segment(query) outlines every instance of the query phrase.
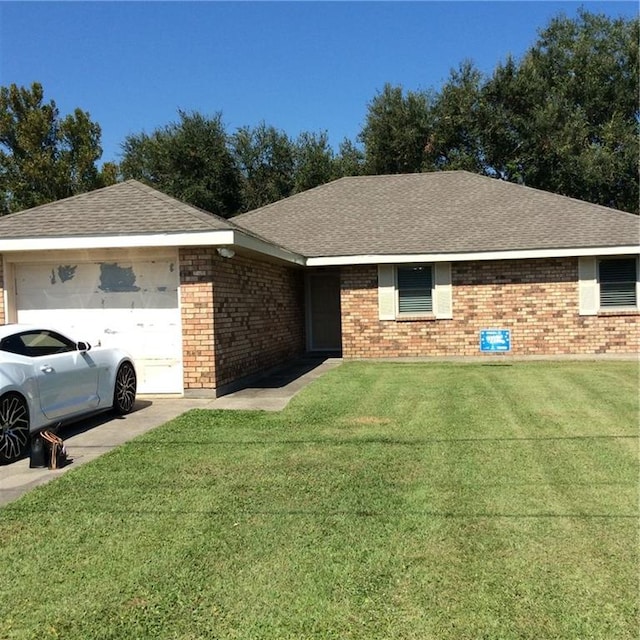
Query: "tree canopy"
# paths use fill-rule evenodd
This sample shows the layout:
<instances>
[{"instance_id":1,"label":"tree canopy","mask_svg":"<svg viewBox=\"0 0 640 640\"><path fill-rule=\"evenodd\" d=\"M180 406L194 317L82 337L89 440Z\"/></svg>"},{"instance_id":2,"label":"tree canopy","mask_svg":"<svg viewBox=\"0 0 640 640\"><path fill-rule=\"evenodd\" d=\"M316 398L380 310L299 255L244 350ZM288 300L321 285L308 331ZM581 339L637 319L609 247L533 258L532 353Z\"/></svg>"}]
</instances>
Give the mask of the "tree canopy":
<instances>
[{"instance_id":1,"label":"tree canopy","mask_svg":"<svg viewBox=\"0 0 640 640\"><path fill-rule=\"evenodd\" d=\"M179 120L156 130L150 134L143 133L128 136L123 143L123 159L120 166L122 177L138 179L172 196L217 215L228 216L237 212L240 206L240 174L228 145L221 114L208 118L199 113L179 111Z\"/></svg>"},{"instance_id":2,"label":"tree canopy","mask_svg":"<svg viewBox=\"0 0 640 640\"><path fill-rule=\"evenodd\" d=\"M150 134L145 133L128 136L123 145L123 157L120 168L123 179L135 178L189 203L224 217L263 206L344 175L354 175L361 172L361 158L356 148L350 143L344 142L336 155L330 146L327 133L302 132L294 141L284 132L263 122L254 127L244 126L231 135L226 133L220 113L210 117L197 112L189 113L180 112L180 121L158 129Z\"/></svg>"},{"instance_id":3,"label":"tree canopy","mask_svg":"<svg viewBox=\"0 0 640 640\"><path fill-rule=\"evenodd\" d=\"M359 136L365 147L365 171L370 174L386 174L419 172L423 170L427 143L432 134L434 125L432 104L427 94L421 92L403 91L402 87L386 84L383 89L369 104L365 125Z\"/></svg>"},{"instance_id":4,"label":"tree canopy","mask_svg":"<svg viewBox=\"0 0 640 640\"><path fill-rule=\"evenodd\" d=\"M435 97L429 92L404 92L402 88L389 85L371 102L360 137L365 146L365 170L370 173L396 173L456 169L463 169L633 212L638 212L639 123L640 115L638 104L640 70L638 64L639 20L611 19L581 11L574 20L561 15L553 19L519 62L511 58L497 65L492 75L486 79L468 60L454 70Z\"/></svg>"},{"instance_id":5,"label":"tree canopy","mask_svg":"<svg viewBox=\"0 0 640 640\"><path fill-rule=\"evenodd\" d=\"M0 87L0 213L9 213L63 198L108 184L114 178L109 166L103 174L95 164L102 154L100 144L101 128L91 120L89 113L76 108L72 114L62 117L54 101L45 102L43 87L38 83L33 83L29 89L12 84L7 87Z\"/></svg>"},{"instance_id":6,"label":"tree canopy","mask_svg":"<svg viewBox=\"0 0 640 640\"><path fill-rule=\"evenodd\" d=\"M462 61L438 90L409 90L388 83L369 101L363 126L355 141L344 139L337 151L330 145L328 132L302 132L295 138L265 122L227 133L220 112L213 116L180 111L178 120L152 132L129 135L122 144L123 157L119 166L107 162L99 172L95 164L100 155L100 127L81 109L62 119L53 101L45 102L41 85L35 83L29 89L12 86L0 88L0 213L18 210L109 184L121 178L135 178L205 210L226 217L264 205L343 176L418 172L462 169L637 213L639 204L638 175L640 157L639 132L639 19L614 19L580 10L574 19L561 15L552 19L519 61L509 56L486 77L469 61Z\"/></svg>"},{"instance_id":7,"label":"tree canopy","mask_svg":"<svg viewBox=\"0 0 640 640\"><path fill-rule=\"evenodd\" d=\"M485 162L506 179L520 181L535 187L630 211L638 211L638 107L639 79L638 64L638 21L613 20L581 11L577 19L555 18L540 34L540 38L517 65L512 59L499 66L484 87L485 117Z\"/></svg>"}]
</instances>

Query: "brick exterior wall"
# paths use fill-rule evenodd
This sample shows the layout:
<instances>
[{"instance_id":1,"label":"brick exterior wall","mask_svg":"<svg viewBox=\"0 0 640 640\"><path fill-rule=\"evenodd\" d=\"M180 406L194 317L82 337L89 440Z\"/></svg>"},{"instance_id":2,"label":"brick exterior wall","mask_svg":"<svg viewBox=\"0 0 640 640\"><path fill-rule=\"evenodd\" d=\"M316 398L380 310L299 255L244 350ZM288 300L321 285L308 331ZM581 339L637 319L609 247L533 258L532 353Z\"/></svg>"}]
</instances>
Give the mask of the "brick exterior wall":
<instances>
[{"instance_id":1,"label":"brick exterior wall","mask_svg":"<svg viewBox=\"0 0 640 640\"><path fill-rule=\"evenodd\" d=\"M453 305L453 320L380 321L378 317L377 266L349 266L342 269L341 289L343 356L347 358L439 356L466 356L479 355L479 330L486 328L506 328L511 330L511 355L544 355L545 356L616 353L637 353L640 349L640 313L611 312L596 316L580 316L578 310L578 258L452 263Z\"/></svg>"},{"instance_id":2,"label":"brick exterior wall","mask_svg":"<svg viewBox=\"0 0 640 640\"><path fill-rule=\"evenodd\" d=\"M185 389L213 389L216 385L216 369L214 347L213 302L213 281L214 261L211 248L191 248L179 250L180 276L180 300L182 331L183 359L183 383Z\"/></svg>"},{"instance_id":3,"label":"brick exterior wall","mask_svg":"<svg viewBox=\"0 0 640 640\"><path fill-rule=\"evenodd\" d=\"M304 292L302 271L238 255L230 259L221 258L213 248L183 248L180 252L182 324L183 334L184 382L186 390L211 389L228 385L241 378L282 363L304 352Z\"/></svg>"}]
</instances>

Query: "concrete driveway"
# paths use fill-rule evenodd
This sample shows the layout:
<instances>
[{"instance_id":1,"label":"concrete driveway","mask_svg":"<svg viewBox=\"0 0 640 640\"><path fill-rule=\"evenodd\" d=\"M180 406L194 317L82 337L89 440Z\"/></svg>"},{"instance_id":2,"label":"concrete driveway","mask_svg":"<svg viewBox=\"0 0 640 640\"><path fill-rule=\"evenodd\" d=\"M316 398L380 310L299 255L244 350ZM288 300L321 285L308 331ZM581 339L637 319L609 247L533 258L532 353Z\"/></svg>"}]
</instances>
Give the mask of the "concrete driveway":
<instances>
[{"instance_id":1,"label":"concrete driveway","mask_svg":"<svg viewBox=\"0 0 640 640\"><path fill-rule=\"evenodd\" d=\"M324 373L340 364L341 359L334 358L322 360L305 359L274 371L244 389L216 399L184 398L138 398L133 413L117 417L110 413L101 414L59 429L59 434L64 440L71 463L58 470L30 468L28 458L0 467L0 506L16 499L34 487L44 484L64 473L96 458L104 453L141 434L163 424L189 410L196 408L215 409L280 411L304 387Z\"/></svg>"}]
</instances>

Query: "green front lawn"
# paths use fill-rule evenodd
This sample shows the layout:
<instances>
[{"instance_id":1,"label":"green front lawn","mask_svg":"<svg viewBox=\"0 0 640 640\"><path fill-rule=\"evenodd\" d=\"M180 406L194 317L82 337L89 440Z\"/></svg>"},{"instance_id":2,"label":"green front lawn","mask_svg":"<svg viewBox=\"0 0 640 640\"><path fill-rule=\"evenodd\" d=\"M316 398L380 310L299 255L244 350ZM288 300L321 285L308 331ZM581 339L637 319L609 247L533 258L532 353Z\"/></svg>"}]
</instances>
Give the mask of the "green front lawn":
<instances>
[{"instance_id":1,"label":"green front lawn","mask_svg":"<svg viewBox=\"0 0 640 640\"><path fill-rule=\"evenodd\" d=\"M500 638L637 639L639 626L638 425L638 365L630 362L507 363L503 364L415 364L347 363L311 385L281 413L193 411L40 489L0 510L0 638L125 639L270 638L455 639Z\"/></svg>"}]
</instances>

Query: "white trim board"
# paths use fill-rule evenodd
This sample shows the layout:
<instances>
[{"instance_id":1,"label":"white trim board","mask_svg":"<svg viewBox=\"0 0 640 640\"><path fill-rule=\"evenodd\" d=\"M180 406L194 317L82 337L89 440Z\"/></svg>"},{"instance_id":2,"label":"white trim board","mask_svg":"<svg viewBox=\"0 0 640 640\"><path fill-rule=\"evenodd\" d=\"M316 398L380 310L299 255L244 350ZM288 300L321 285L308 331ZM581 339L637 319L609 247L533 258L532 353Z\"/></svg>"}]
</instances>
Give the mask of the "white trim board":
<instances>
[{"instance_id":1,"label":"white trim board","mask_svg":"<svg viewBox=\"0 0 640 640\"><path fill-rule=\"evenodd\" d=\"M452 262L595 256L632 255L640 254L640 245L535 249L494 251L410 254L369 254L334 256L305 257L264 240L238 230L218 230L214 231L166 234L51 237L0 239L0 253L7 254L15 252L38 251L151 248L199 246L229 246L249 250L293 264L310 267L387 264Z\"/></svg>"},{"instance_id":2,"label":"white trim board","mask_svg":"<svg viewBox=\"0 0 640 640\"><path fill-rule=\"evenodd\" d=\"M263 240L236 230L218 230L205 232L165 234L137 235L80 236L0 239L0 253L7 254L22 252L97 250L175 248L193 246L224 246L242 248L298 265L305 265L305 257Z\"/></svg>"},{"instance_id":3,"label":"white trim board","mask_svg":"<svg viewBox=\"0 0 640 640\"><path fill-rule=\"evenodd\" d=\"M385 264L424 263L474 261L505 260L568 257L619 255L633 255L640 254L640 245L631 245L627 246L576 248L519 250L509 251L476 252L456 253L405 254L383 255L362 255L307 258L306 265L310 267L350 265Z\"/></svg>"}]
</instances>

